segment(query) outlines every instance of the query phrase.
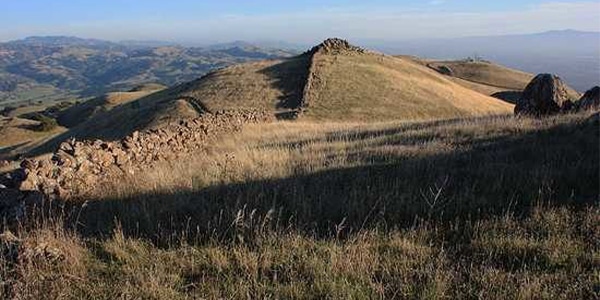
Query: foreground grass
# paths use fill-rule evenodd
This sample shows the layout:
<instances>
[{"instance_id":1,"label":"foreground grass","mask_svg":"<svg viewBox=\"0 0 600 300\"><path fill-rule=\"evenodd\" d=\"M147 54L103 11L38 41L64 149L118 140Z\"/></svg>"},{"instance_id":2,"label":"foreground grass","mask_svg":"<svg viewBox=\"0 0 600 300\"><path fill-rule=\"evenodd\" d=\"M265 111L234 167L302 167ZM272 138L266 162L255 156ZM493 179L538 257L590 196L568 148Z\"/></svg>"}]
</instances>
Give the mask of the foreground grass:
<instances>
[{"instance_id":1,"label":"foreground grass","mask_svg":"<svg viewBox=\"0 0 600 300\"><path fill-rule=\"evenodd\" d=\"M27 299L50 298L130 298L153 299L217 298L446 299L595 299L600 291L600 208L598 202L599 137L597 125L586 121L586 115L570 115L541 120L500 117L420 123L338 124L282 123L249 127L243 133L225 138L206 152L187 159L169 162L104 185L78 203L69 203L55 220L46 216L36 225L20 229L14 239L4 238L1 273L4 297Z\"/></svg>"},{"instance_id":2,"label":"foreground grass","mask_svg":"<svg viewBox=\"0 0 600 300\"><path fill-rule=\"evenodd\" d=\"M158 247L148 240L126 236L119 229L105 239L82 239L75 234L54 228L43 228L27 232L22 236L24 253L16 266L8 267L11 262L4 260L2 271L4 297L35 299L85 298L90 299L176 299L199 298L257 299L266 298L289 299L370 299L595 299L600 287L600 210L597 206L577 212L563 209L536 208L530 218L518 219L508 215L483 221L442 227L423 224L408 229L383 232L367 230L341 238L323 239L293 231L271 232L254 228L250 236L244 220L235 226L237 238L226 242L217 240L195 245L181 239L166 247ZM59 249L54 257L48 249Z\"/></svg>"}]
</instances>

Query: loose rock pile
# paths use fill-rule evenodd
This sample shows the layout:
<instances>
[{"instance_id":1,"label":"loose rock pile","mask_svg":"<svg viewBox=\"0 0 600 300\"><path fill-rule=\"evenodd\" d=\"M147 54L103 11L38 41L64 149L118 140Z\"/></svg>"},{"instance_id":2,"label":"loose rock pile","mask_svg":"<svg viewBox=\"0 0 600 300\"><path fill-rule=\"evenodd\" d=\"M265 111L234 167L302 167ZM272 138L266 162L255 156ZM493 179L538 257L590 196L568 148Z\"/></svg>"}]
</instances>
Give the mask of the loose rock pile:
<instances>
[{"instance_id":1,"label":"loose rock pile","mask_svg":"<svg viewBox=\"0 0 600 300\"><path fill-rule=\"evenodd\" d=\"M213 114L206 114L198 118L185 120L156 129L140 132L135 132L121 141L109 142L100 140L92 141L78 141L73 139L62 143L51 160L24 160L16 174L20 174L20 181L16 184L21 191L35 191L40 192L48 198L65 200L83 195L97 187L105 180L117 175L127 173L132 174L150 166L155 162L175 159L183 155L206 147L209 142L221 134L240 130L243 124L264 122L271 121L273 117L271 113L254 111L239 111L237 112L221 112Z\"/></svg>"},{"instance_id":2,"label":"loose rock pile","mask_svg":"<svg viewBox=\"0 0 600 300\"><path fill-rule=\"evenodd\" d=\"M341 39L337 38L329 38L322 43L312 48L308 53L314 55L315 53L328 54L339 54L360 53L366 53L366 50L356 46L352 45L346 40Z\"/></svg>"}]
</instances>

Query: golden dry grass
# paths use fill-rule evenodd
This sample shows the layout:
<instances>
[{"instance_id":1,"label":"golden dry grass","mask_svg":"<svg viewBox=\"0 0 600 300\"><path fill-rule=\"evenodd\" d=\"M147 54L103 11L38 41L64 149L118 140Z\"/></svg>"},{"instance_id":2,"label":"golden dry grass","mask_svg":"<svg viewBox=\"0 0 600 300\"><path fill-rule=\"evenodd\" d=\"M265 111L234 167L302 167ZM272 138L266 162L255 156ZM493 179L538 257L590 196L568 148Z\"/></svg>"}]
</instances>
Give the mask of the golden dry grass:
<instances>
[{"instance_id":1,"label":"golden dry grass","mask_svg":"<svg viewBox=\"0 0 600 300\"><path fill-rule=\"evenodd\" d=\"M48 245L42 253L63 253L58 260L49 254L15 262L5 254L0 256L1 296L35 300L41 295L51 298L236 299L278 298L293 299L353 299L372 298L395 299L593 299L598 296L600 259L600 212L598 208L598 143L597 126L586 121L587 115L568 115L544 119L517 118L506 116L430 122L338 123L285 122L248 126L241 132L224 138L207 151L166 163L102 186L83 206L66 206L61 212L74 211L75 221L67 214L59 226L43 223L17 231L24 253L39 253L40 245ZM431 191L441 187L441 197L432 197Z\"/></svg>"},{"instance_id":2,"label":"golden dry grass","mask_svg":"<svg viewBox=\"0 0 600 300\"><path fill-rule=\"evenodd\" d=\"M186 85L177 91L179 95L192 97L199 100L211 110L250 108L264 109L270 111L278 111L296 107L288 107L287 102L299 102L307 75L309 56L302 55L291 59L259 62L243 64L222 69L214 72L201 79L197 80Z\"/></svg>"},{"instance_id":3,"label":"golden dry grass","mask_svg":"<svg viewBox=\"0 0 600 300\"><path fill-rule=\"evenodd\" d=\"M473 82L489 86L501 88L505 90L523 90L532 79L533 79L534 75L517 70L508 68L497 64L481 61L438 61L436 62L430 62L429 65L434 68L438 68L442 66L447 66L452 70L454 77Z\"/></svg>"},{"instance_id":4,"label":"golden dry grass","mask_svg":"<svg viewBox=\"0 0 600 300\"><path fill-rule=\"evenodd\" d=\"M509 68L491 62L483 61L460 61L428 61L423 63L434 69L438 69L444 66L452 70L453 75L447 77L460 85L486 95L492 95L500 92L513 91L519 92L524 90L529 83L535 76L532 74ZM572 88L568 87L568 92L571 99L576 100L580 99L580 94Z\"/></svg>"},{"instance_id":5,"label":"golden dry grass","mask_svg":"<svg viewBox=\"0 0 600 300\"><path fill-rule=\"evenodd\" d=\"M0 148L5 148L0 151L0 158L6 159L18 154L26 152L30 149L42 144L53 137L65 132L67 129L59 126L50 131L40 131L34 130L34 127L39 124L39 122L15 117L7 118L2 117L0 120L0 135L2 138L0 141Z\"/></svg>"},{"instance_id":6,"label":"golden dry grass","mask_svg":"<svg viewBox=\"0 0 600 300\"><path fill-rule=\"evenodd\" d=\"M106 114L118 106L126 104L139 99L153 93L157 92L159 90L149 90L141 88L143 89L139 91L129 92L112 92L104 95L75 105L61 112L58 119L60 123L68 127L73 127L85 122L101 114Z\"/></svg>"},{"instance_id":7,"label":"golden dry grass","mask_svg":"<svg viewBox=\"0 0 600 300\"><path fill-rule=\"evenodd\" d=\"M405 59L373 54L365 55L329 55L317 56L317 75L319 83L315 85L315 98L310 104L306 117L313 120L369 121L380 120L422 120L509 113L512 109L511 105L462 87L444 78L438 73Z\"/></svg>"}]
</instances>

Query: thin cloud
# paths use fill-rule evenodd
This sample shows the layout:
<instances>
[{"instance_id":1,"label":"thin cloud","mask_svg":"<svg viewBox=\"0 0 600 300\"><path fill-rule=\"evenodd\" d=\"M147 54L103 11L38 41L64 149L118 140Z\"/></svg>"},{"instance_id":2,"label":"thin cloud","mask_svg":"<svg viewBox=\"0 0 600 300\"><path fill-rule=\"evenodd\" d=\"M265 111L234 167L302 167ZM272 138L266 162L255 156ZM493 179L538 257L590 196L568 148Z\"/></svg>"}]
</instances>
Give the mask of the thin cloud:
<instances>
[{"instance_id":1,"label":"thin cloud","mask_svg":"<svg viewBox=\"0 0 600 300\"><path fill-rule=\"evenodd\" d=\"M70 24L50 29L38 28L21 28L10 33L21 36L31 34L67 34L112 39L160 39L182 41L220 42L240 39L249 40L281 40L306 43L312 43L329 36L339 36L355 40L362 39L397 40L402 39L452 37L525 33L559 29L572 29L594 31L600 31L600 2L550 2L516 11L488 12L470 13L430 11L423 9L375 8L365 11L358 11L353 9L333 8L316 12L256 15L222 15L200 20L162 19L153 19Z\"/></svg>"},{"instance_id":2,"label":"thin cloud","mask_svg":"<svg viewBox=\"0 0 600 300\"><path fill-rule=\"evenodd\" d=\"M431 5L441 5L446 3L446 1L444 0L433 0L428 3Z\"/></svg>"}]
</instances>

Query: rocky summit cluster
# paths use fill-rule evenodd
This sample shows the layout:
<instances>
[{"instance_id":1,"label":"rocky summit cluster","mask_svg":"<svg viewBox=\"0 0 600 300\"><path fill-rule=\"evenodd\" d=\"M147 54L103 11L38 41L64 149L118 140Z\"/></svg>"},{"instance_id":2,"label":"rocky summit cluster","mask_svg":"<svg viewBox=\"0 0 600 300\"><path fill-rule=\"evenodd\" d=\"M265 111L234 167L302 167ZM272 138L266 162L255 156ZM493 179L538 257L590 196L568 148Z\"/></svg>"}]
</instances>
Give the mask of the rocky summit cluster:
<instances>
[{"instance_id":1,"label":"rocky summit cluster","mask_svg":"<svg viewBox=\"0 0 600 300\"><path fill-rule=\"evenodd\" d=\"M154 163L160 161L171 160L190 152L206 147L209 141L224 133L241 130L242 124L266 122L271 120L271 114L260 111L238 111L236 112L221 112L213 114L207 114L197 118L186 120L155 129L134 133L122 140L113 142L108 142L100 140L92 141L84 141L70 140L62 143L52 159L42 160L26 160L22 162L21 168L11 174L12 184L14 188L24 192L36 192L47 198L64 200L83 195L97 187L102 181L124 173L134 173L150 166ZM5 202L5 199L0 199L0 205ZM14 195L6 195L15 199Z\"/></svg>"},{"instance_id":2,"label":"rocky summit cluster","mask_svg":"<svg viewBox=\"0 0 600 300\"><path fill-rule=\"evenodd\" d=\"M515 114L520 115L527 115L540 116L556 114L562 112L571 112L595 109L600 108L600 87L595 87L585 93L583 97L577 101L577 99L571 99L568 94L567 86L558 76L550 74L539 74L529 83L523 92L515 107Z\"/></svg>"},{"instance_id":3,"label":"rocky summit cluster","mask_svg":"<svg viewBox=\"0 0 600 300\"><path fill-rule=\"evenodd\" d=\"M352 45L346 40L337 38L329 38L320 44L312 48L309 52L311 54L319 53L324 54L339 54L360 53L366 53L365 49Z\"/></svg>"}]
</instances>

